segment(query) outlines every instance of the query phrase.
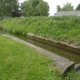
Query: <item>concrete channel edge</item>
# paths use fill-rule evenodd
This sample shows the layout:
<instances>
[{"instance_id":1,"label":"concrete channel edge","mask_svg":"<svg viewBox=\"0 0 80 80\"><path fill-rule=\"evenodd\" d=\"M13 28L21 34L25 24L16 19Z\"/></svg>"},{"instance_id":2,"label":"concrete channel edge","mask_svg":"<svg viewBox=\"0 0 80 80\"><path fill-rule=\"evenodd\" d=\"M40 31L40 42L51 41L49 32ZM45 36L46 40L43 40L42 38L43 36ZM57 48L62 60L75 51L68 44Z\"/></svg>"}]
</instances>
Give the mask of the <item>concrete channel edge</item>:
<instances>
[{"instance_id":1,"label":"concrete channel edge","mask_svg":"<svg viewBox=\"0 0 80 80\"><path fill-rule=\"evenodd\" d=\"M55 62L56 66L62 74L64 74L70 71L70 70L75 68L75 62L71 61L70 61L67 59L63 57L51 52L39 47L34 45L30 43L20 39L16 37L12 36L8 34L2 34L2 36L6 36L7 37L12 38L17 41L29 46L47 55ZM30 36L33 35L32 33ZM29 35L28 34L28 36L29 36Z\"/></svg>"}]
</instances>

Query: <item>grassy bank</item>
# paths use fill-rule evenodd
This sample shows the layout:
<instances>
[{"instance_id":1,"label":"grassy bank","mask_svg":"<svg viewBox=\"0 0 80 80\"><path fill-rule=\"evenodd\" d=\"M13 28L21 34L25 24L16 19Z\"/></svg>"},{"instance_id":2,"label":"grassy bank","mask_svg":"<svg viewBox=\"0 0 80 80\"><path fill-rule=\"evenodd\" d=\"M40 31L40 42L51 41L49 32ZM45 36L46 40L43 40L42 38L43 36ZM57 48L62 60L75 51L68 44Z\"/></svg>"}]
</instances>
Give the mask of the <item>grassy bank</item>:
<instances>
[{"instance_id":1,"label":"grassy bank","mask_svg":"<svg viewBox=\"0 0 80 80\"><path fill-rule=\"evenodd\" d=\"M25 35L29 32L31 32L42 36L49 37L53 38L57 40L68 41L66 42L77 44L75 45L80 45L80 17L78 16L63 16L61 17L34 17L20 18L16 18L12 19L14 18L8 19L4 19L4 20L0 22L0 27L4 29L5 30L15 33L23 34Z\"/></svg>"},{"instance_id":2,"label":"grassy bank","mask_svg":"<svg viewBox=\"0 0 80 80\"><path fill-rule=\"evenodd\" d=\"M55 67L55 66L52 60L46 56L41 53L36 51L37 50L34 50L27 46L22 44L23 43L19 43L12 39L6 37L0 36L0 80L80 80L80 74L74 71L72 71L69 73L68 73L66 77L62 77L62 76Z\"/></svg>"},{"instance_id":3,"label":"grassy bank","mask_svg":"<svg viewBox=\"0 0 80 80\"><path fill-rule=\"evenodd\" d=\"M27 46L17 42L12 39L0 36L0 80L51 80L55 79L60 80L60 76L57 72L56 68L54 67L52 66L54 66L53 61L46 56L37 51L32 49ZM59 78L56 77L59 76Z\"/></svg>"}]
</instances>

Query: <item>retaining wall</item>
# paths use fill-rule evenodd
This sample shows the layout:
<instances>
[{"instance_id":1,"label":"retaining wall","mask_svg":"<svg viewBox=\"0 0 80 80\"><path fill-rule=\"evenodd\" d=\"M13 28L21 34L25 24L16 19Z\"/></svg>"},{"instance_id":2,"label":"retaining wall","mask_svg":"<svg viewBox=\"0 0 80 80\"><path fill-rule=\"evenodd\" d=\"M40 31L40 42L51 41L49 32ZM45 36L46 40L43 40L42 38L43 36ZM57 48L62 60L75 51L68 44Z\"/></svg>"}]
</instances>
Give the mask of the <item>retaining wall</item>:
<instances>
[{"instance_id":1,"label":"retaining wall","mask_svg":"<svg viewBox=\"0 0 80 80\"><path fill-rule=\"evenodd\" d=\"M40 41L53 45L61 47L75 52L80 53L80 46L76 46L76 45L65 42L61 41L58 41L53 39L40 36L30 33L29 34L28 32L27 37L30 38Z\"/></svg>"}]
</instances>

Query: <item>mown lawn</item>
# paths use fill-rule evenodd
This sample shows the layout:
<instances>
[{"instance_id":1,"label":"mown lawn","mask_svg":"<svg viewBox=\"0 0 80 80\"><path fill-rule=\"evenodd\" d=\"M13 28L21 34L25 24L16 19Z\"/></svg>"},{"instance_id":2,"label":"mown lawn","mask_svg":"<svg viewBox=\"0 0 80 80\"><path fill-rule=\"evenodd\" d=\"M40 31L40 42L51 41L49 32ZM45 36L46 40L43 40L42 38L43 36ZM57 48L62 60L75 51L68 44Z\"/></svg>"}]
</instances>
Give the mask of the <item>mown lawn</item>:
<instances>
[{"instance_id":1,"label":"mown lawn","mask_svg":"<svg viewBox=\"0 0 80 80\"><path fill-rule=\"evenodd\" d=\"M6 37L0 36L0 80L80 80L80 74L74 71L72 71L69 73L68 73L66 77L62 77L62 76L58 71L53 63L53 61L47 56L27 46L21 43L19 43L12 39Z\"/></svg>"},{"instance_id":2,"label":"mown lawn","mask_svg":"<svg viewBox=\"0 0 80 80\"><path fill-rule=\"evenodd\" d=\"M57 75L57 71L55 67L53 67L54 65L51 59L37 51L32 49L27 46L17 42L12 39L1 36L0 37L0 80L51 80L56 79L58 74Z\"/></svg>"}]
</instances>

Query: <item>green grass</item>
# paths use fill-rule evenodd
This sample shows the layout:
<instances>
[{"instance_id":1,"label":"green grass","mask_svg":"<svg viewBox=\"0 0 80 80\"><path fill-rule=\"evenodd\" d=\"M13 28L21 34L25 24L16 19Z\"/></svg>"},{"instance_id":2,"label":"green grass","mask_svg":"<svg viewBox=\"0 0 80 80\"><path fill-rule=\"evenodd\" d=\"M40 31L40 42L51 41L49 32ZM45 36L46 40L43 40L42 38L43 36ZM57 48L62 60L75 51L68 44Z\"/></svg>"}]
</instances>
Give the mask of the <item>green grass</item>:
<instances>
[{"instance_id":1,"label":"green grass","mask_svg":"<svg viewBox=\"0 0 80 80\"><path fill-rule=\"evenodd\" d=\"M47 37L50 37L57 40L60 40L75 44L76 45L80 45L80 17L78 16L63 16L59 17L32 17L20 18L16 18L4 19L4 20L0 22L0 28L4 28L3 29L13 33L17 33L25 35L27 35L28 32L32 32L32 33Z\"/></svg>"},{"instance_id":2,"label":"green grass","mask_svg":"<svg viewBox=\"0 0 80 80\"><path fill-rule=\"evenodd\" d=\"M27 46L17 42L12 39L0 36L0 80L51 80L56 79L60 80L60 76L58 79L57 76L58 75L60 74L58 72L57 74L57 70L54 66L53 68L54 65L52 60L46 56L41 53L36 51L37 50L31 49L31 48Z\"/></svg>"},{"instance_id":3,"label":"green grass","mask_svg":"<svg viewBox=\"0 0 80 80\"><path fill-rule=\"evenodd\" d=\"M55 66L52 60L47 56L42 54L42 53L35 50L31 48L30 47L18 42L17 42L13 39L8 38L6 37L0 36L0 80L80 80L80 74L74 71L72 71L69 73L68 73L66 77L62 77L62 76L58 71Z\"/></svg>"}]
</instances>

